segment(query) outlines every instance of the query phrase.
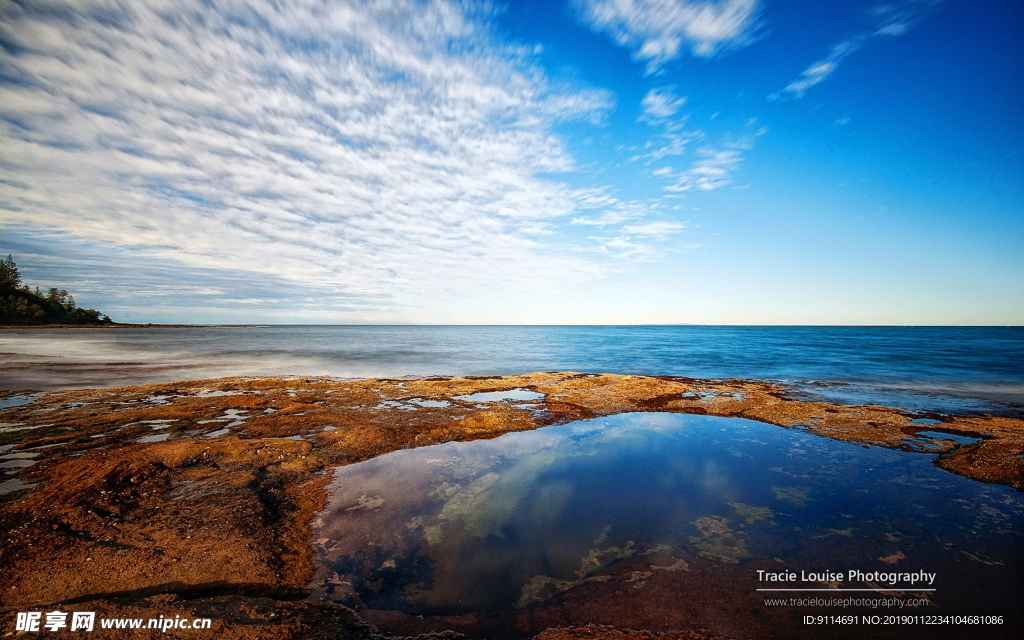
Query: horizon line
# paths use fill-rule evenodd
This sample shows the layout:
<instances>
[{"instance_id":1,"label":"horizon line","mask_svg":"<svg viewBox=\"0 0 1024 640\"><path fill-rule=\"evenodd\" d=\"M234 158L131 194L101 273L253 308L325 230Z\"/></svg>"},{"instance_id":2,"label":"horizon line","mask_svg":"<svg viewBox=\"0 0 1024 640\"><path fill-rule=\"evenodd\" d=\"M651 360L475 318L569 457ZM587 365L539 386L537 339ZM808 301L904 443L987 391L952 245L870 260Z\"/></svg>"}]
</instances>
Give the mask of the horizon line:
<instances>
[{"instance_id":1,"label":"horizon line","mask_svg":"<svg viewBox=\"0 0 1024 640\"><path fill-rule=\"evenodd\" d=\"M404 323L378 322L318 323L229 322L215 323L164 322L160 323L146 322L113 322L112 324L52 325L0 325L0 329L80 328L87 329L120 328L205 328L305 327L359 326L374 327L731 327L766 328L770 327L787 328L1008 328L1024 328L1024 324L805 324L745 323L600 323L581 324L577 323Z\"/></svg>"}]
</instances>

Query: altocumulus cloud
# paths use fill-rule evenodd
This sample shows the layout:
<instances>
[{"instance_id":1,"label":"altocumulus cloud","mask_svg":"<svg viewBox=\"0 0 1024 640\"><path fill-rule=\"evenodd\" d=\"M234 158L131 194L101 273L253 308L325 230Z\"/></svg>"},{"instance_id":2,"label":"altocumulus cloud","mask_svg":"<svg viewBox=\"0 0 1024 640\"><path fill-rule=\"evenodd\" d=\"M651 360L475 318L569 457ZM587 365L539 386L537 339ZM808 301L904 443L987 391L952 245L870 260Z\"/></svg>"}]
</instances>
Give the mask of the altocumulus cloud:
<instances>
[{"instance_id":1,"label":"altocumulus cloud","mask_svg":"<svg viewBox=\"0 0 1024 640\"><path fill-rule=\"evenodd\" d=\"M677 97L670 87L653 88L645 95L641 102L642 111L641 120L656 122L674 116L686 102L686 97Z\"/></svg>"},{"instance_id":2,"label":"altocumulus cloud","mask_svg":"<svg viewBox=\"0 0 1024 640\"><path fill-rule=\"evenodd\" d=\"M674 0L575 0L580 20L595 31L608 34L618 45L631 50L634 60L647 63L647 73L655 73L666 63L676 59L688 52L700 57L709 57L724 49L743 45L750 41L751 33L757 26L758 0L728 0L706 1Z\"/></svg>"},{"instance_id":3,"label":"altocumulus cloud","mask_svg":"<svg viewBox=\"0 0 1024 640\"><path fill-rule=\"evenodd\" d=\"M2 223L8 228L43 229L85 241L132 247L203 270L223 270L309 283L355 297L420 295L443 286L468 288L497 281L529 283L530 274L557 271L569 279L594 277L603 267L570 248L550 245L550 225L581 210L593 210L586 194L549 177L576 167L552 126L565 119L599 120L612 104L606 91L554 84L532 60L530 50L499 41L473 7L444 1L381 0L357 4L300 0L285 3L220 0L28 2L0 8L0 147Z\"/></svg>"}]
</instances>

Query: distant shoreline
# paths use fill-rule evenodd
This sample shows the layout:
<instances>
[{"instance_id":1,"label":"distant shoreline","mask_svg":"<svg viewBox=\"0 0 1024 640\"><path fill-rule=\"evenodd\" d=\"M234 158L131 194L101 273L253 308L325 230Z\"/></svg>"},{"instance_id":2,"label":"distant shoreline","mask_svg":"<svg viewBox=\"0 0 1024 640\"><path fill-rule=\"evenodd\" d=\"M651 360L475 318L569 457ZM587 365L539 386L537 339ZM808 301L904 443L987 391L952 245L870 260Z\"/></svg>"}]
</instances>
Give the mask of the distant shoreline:
<instances>
[{"instance_id":1,"label":"distant shoreline","mask_svg":"<svg viewBox=\"0 0 1024 640\"><path fill-rule=\"evenodd\" d=\"M206 325L192 324L163 324L147 323L143 324L129 323L106 323L104 324L53 324L31 325L0 325L0 330L7 329L106 329L114 328L119 329L144 328L213 328L217 327L228 328L242 328L264 326L255 324L210 324Z\"/></svg>"}]
</instances>

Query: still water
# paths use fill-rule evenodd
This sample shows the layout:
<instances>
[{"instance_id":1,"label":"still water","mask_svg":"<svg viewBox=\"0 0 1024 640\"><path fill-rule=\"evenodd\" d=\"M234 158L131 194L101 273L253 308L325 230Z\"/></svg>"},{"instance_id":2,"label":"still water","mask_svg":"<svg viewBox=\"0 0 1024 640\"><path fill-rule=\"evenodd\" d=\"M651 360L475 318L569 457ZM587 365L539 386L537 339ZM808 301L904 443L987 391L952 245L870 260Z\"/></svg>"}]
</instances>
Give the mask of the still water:
<instances>
[{"instance_id":1,"label":"still water","mask_svg":"<svg viewBox=\"0 0 1024 640\"><path fill-rule=\"evenodd\" d=\"M640 573L682 577L699 561L742 575L753 575L754 567L819 571L925 571L937 574L932 591L921 595L942 610L958 612L1014 608L1023 600L1024 498L1013 489L969 480L933 467L931 455L862 447L743 419L657 413L633 413L504 435L493 440L453 443L396 452L336 470L329 504L314 524L313 538L323 568L314 590L319 596L372 612L390 610L425 616L537 608L583 585L622 585L621 564L646 559ZM866 588L869 583L795 585ZM751 587L739 596L757 600Z\"/></svg>"}]
</instances>

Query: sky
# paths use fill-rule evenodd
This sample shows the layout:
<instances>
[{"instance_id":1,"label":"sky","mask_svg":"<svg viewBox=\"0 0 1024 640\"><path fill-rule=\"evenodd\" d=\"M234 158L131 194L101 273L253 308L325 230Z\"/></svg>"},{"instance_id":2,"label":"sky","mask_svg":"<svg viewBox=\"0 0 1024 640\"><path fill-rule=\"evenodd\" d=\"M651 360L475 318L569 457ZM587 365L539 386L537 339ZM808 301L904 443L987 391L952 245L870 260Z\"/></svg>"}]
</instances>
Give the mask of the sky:
<instances>
[{"instance_id":1,"label":"sky","mask_svg":"<svg viewBox=\"0 0 1024 640\"><path fill-rule=\"evenodd\" d=\"M1017 0L921 0L820 2L808 0L550 0L498 3L448 1L235 0L0 0L0 254L12 253L28 285L69 289L80 303L124 322L224 323L1024 325L1024 5Z\"/></svg>"}]
</instances>

